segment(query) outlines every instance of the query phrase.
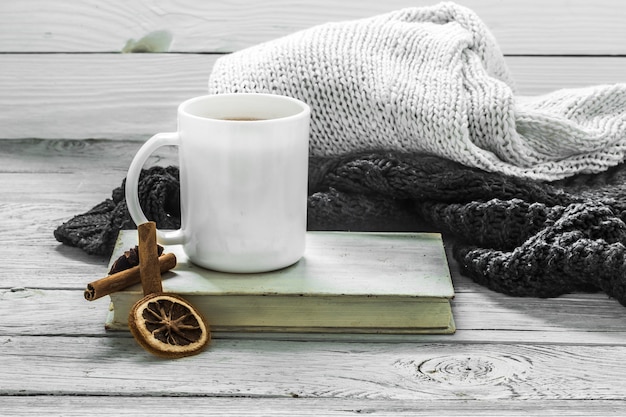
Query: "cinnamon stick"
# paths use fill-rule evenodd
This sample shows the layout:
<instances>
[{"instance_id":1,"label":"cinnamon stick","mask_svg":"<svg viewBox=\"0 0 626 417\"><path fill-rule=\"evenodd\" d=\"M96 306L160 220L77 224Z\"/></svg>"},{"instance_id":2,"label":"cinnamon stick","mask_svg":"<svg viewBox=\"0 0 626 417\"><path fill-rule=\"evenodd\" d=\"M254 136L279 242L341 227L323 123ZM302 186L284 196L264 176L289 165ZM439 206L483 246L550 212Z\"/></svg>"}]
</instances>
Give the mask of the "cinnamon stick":
<instances>
[{"instance_id":1,"label":"cinnamon stick","mask_svg":"<svg viewBox=\"0 0 626 417\"><path fill-rule=\"evenodd\" d=\"M158 259L158 253L156 231L156 222L146 222L138 226L138 242L139 259L140 275L144 296L152 294L159 294L163 292L162 287L160 271Z\"/></svg>"},{"instance_id":2,"label":"cinnamon stick","mask_svg":"<svg viewBox=\"0 0 626 417\"><path fill-rule=\"evenodd\" d=\"M89 283L84 293L85 300L92 301L102 297L121 290L141 282L139 266L135 266ZM158 258L159 261L160 273L164 273L175 267L177 262L175 255L172 253L166 253Z\"/></svg>"}]
</instances>

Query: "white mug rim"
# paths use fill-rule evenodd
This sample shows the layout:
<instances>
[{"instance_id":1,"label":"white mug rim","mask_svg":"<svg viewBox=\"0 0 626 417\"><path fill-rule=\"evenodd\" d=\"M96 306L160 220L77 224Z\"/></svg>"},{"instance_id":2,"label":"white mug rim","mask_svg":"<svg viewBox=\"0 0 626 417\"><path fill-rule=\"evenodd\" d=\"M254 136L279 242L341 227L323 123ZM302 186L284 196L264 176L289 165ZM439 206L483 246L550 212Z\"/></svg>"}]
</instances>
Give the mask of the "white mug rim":
<instances>
[{"instance_id":1,"label":"white mug rim","mask_svg":"<svg viewBox=\"0 0 626 417\"><path fill-rule=\"evenodd\" d=\"M182 102L178 107L178 115L197 120L202 120L213 123L237 124L241 123L250 124L259 124L270 123L280 121L288 121L294 119L298 119L309 115L311 111L310 106L301 100L288 96L276 94L262 93L225 93L221 94L209 94L195 97ZM296 105L301 109L296 113L284 116L274 117L256 120L233 120L202 115L202 116L193 113L188 110L189 106L202 101L211 100L225 100L235 98L239 99L252 98L250 97L265 98L278 101L289 102Z\"/></svg>"}]
</instances>

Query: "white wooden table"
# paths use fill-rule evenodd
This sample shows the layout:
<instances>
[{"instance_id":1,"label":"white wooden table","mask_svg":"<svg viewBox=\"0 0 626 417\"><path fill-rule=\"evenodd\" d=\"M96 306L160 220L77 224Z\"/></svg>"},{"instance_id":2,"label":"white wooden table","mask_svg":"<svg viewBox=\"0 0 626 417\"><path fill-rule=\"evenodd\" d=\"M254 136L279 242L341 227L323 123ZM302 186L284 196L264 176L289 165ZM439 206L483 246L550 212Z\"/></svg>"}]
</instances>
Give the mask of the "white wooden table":
<instances>
[{"instance_id":1,"label":"white wooden table","mask_svg":"<svg viewBox=\"0 0 626 417\"><path fill-rule=\"evenodd\" d=\"M339 415L389 413L412 415L508 415L539 414L622 415L626 412L626 308L602 294L569 295L555 299L514 298L491 292L461 276L451 260L456 296L453 305L458 331L452 336L354 336L234 334L216 334L211 348L198 356L171 361L156 359L141 349L127 332L106 332L103 327L108 305L108 297L89 303L82 298L86 283L106 274L106 258L91 256L56 242L51 232L62 222L106 198L121 181L139 142L23 140L0 141L1 249L0 292L0 415L84 415L88 406L91 415L157 413L187 410L194 414ZM166 164L173 157L166 152L154 158Z\"/></svg>"},{"instance_id":2,"label":"white wooden table","mask_svg":"<svg viewBox=\"0 0 626 417\"><path fill-rule=\"evenodd\" d=\"M451 336L360 336L217 334L212 346L201 355L174 361L155 359L138 347L128 332L105 332L103 325L108 305L107 298L89 303L83 299L84 284L105 274L107 260L55 242L52 232L59 224L103 201L123 179L132 155L152 132L175 130L175 107L181 100L204 93L212 62L221 54L325 21L362 17L393 9L432 3L424 1L278 1L232 2L89 0L23 0L0 4L0 338L0 415L258 415L585 415L626 415L626 308L602 294L575 294L553 299L514 298L491 292L460 275L453 261L451 267L457 296L453 303L458 332ZM539 94L563 87L626 81L626 9L620 1L521 0L508 2L469 0L464 4L474 9L494 29L522 94ZM168 30L174 36L168 53L119 54L126 41L156 30ZM174 157L166 150L150 162L168 164Z\"/></svg>"}]
</instances>

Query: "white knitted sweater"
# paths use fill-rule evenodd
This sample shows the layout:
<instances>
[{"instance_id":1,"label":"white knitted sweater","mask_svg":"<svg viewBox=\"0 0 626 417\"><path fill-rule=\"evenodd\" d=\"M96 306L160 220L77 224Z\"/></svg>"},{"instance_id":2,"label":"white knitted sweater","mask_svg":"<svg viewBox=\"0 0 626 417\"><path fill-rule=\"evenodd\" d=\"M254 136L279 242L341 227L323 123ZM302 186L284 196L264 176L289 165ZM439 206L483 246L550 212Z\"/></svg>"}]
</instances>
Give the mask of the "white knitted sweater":
<instances>
[{"instance_id":1,"label":"white knitted sweater","mask_svg":"<svg viewBox=\"0 0 626 417\"><path fill-rule=\"evenodd\" d=\"M306 101L312 108L310 151L312 155L334 155L351 151L388 149L429 152L476 168L542 180L555 180L579 173L599 172L624 160L626 153L626 84L557 91L548 95L524 99L515 96L512 81L498 45L486 26L471 10L452 3L441 3L431 7L406 9L362 20L325 24L224 56L217 61L209 80L209 93L244 92L265 92L288 95Z\"/></svg>"}]
</instances>

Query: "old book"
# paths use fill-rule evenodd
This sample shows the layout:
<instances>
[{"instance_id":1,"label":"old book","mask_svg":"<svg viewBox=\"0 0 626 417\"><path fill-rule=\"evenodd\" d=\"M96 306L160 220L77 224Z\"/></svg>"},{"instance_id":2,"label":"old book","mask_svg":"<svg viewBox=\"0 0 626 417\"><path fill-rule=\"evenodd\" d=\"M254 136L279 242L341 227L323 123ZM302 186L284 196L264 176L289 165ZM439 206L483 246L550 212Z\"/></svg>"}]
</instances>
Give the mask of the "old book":
<instances>
[{"instance_id":1,"label":"old book","mask_svg":"<svg viewBox=\"0 0 626 417\"><path fill-rule=\"evenodd\" d=\"M182 296L204 314L213 331L246 331L415 334L425 333L440 334L454 333L455 329L450 302L454 293L441 235L434 233L307 232L306 253L298 263L278 271L256 274L234 274L211 271L192 264L179 246L165 246L165 252L173 252L179 261L176 267L163 275L163 290ZM127 328L127 318L132 305L142 297L142 288L137 285L111 295L111 306L106 327L113 330ZM121 231L111 262L138 242L136 231Z\"/></svg>"}]
</instances>

